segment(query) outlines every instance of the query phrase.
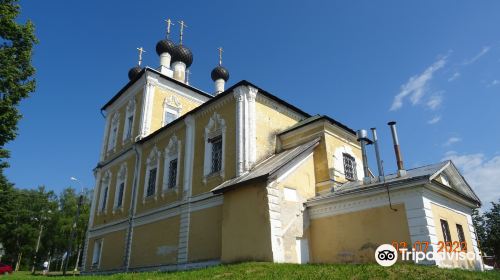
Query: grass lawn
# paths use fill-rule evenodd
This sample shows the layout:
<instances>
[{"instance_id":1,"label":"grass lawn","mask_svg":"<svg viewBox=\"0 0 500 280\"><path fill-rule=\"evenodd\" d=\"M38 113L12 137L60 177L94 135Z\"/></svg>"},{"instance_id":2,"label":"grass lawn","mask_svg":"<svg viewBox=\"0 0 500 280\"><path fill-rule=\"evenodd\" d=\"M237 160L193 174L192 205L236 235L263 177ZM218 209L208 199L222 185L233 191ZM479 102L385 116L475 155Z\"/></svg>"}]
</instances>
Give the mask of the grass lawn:
<instances>
[{"instance_id":1,"label":"grass lawn","mask_svg":"<svg viewBox=\"0 0 500 280\"><path fill-rule=\"evenodd\" d=\"M480 272L467 271L456 269L442 269L435 267L424 266L409 264L397 264L388 268L382 267L376 264L356 265L334 264L312 264L304 265L264 263L251 262L232 265L222 265L203 269L175 272L155 272L139 273L117 274L106 276L53 276L56 280L70 280L71 278L78 277L78 280L148 280L171 279L285 279L397 279L445 279L449 280L464 279L500 279L500 272L496 271ZM40 280L46 277L39 275L33 276L28 273L21 272L5 277L11 280Z\"/></svg>"}]
</instances>

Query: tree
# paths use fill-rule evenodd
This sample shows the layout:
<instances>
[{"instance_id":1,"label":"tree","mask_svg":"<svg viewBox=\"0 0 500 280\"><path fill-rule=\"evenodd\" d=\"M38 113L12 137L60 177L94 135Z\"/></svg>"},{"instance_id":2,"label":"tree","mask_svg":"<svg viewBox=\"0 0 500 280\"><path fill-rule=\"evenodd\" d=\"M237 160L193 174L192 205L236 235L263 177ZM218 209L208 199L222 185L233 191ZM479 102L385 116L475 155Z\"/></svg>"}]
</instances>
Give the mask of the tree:
<instances>
[{"instance_id":1,"label":"tree","mask_svg":"<svg viewBox=\"0 0 500 280\"><path fill-rule=\"evenodd\" d=\"M476 234L477 239L479 244L478 244L481 251L488 253L487 250L486 245L487 234L486 236L485 220L483 216L479 213L478 209L474 209L472 213L472 219Z\"/></svg>"},{"instance_id":2,"label":"tree","mask_svg":"<svg viewBox=\"0 0 500 280\"><path fill-rule=\"evenodd\" d=\"M35 81L33 77L35 70L31 63L33 47L37 42L34 32L34 26L32 22L28 20L24 25L15 21L20 12L20 7L17 0L0 0L0 97L0 173L9 165L3 160L9 157L9 153L4 147L6 143L13 140L16 136L17 124L21 116L18 107L21 100L28 97L30 93L35 90ZM1 178L0 184L6 184L5 178Z\"/></svg>"},{"instance_id":3,"label":"tree","mask_svg":"<svg viewBox=\"0 0 500 280\"><path fill-rule=\"evenodd\" d=\"M487 237L485 242L488 249L493 255L495 255L497 260L500 260L500 199L498 203L492 202L492 206L489 211L485 212L484 216L486 221L486 229Z\"/></svg>"}]
</instances>

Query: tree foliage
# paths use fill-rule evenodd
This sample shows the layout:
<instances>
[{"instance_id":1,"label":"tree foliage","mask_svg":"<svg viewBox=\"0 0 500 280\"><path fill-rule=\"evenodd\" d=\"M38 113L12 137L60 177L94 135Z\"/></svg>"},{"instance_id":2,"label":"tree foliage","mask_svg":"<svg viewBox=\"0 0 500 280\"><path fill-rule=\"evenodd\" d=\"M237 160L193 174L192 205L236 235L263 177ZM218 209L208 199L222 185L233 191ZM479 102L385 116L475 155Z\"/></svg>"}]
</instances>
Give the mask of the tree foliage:
<instances>
[{"instance_id":1,"label":"tree foliage","mask_svg":"<svg viewBox=\"0 0 500 280\"><path fill-rule=\"evenodd\" d=\"M21 116L18 107L21 100L28 97L30 93L34 91L35 87L35 81L33 77L35 70L31 63L33 47L37 42L34 32L34 26L32 22L28 20L24 25L15 21L20 12L20 7L17 0L0 0L0 104L0 174L2 169L7 167L7 163L1 159L9 158L9 153L4 147L6 143L13 140L16 136L17 124Z\"/></svg>"},{"instance_id":2,"label":"tree foliage","mask_svg":"<svg viewBox=\"0 0 500 280\"><path fill-rule=\"evenodd\" d=\"M53 191L48 191L43 187L34 190L16 189L9 184L9 188L4 188L0 193L0 221L0 241L5 246L6 254L1 260L15 266L18 262L21 269L28 269L37 259L37 268L43 261L51 259L55 265L60 260L71 241L73 254L69 264L73 266L76 261L78 248L83 242L88 220L90 199L88 195L84 196L80 217L77 224L76 233L77 238L70 240L70 234L76 211L79 195L71 188L65 188L58 197ZM35 259L36 246L39 234L41 238L38 252Z\"/></svg>"},{"instance_id":3,"label":"tree foliage","mask_svg":"<svg viewBox=\"0 0 500 280\"><path fill-rule=\"evenodd\" d=\"M492 206L489 210L484 212L484 214L480 214L477 210L473 212L472 218L476 230L476 234L478 238L479 242L480 249L485 253L489 255L494 255L499 262L500 260L500 200L496 203L492 201Z\"/></svg>"}]
</instances>

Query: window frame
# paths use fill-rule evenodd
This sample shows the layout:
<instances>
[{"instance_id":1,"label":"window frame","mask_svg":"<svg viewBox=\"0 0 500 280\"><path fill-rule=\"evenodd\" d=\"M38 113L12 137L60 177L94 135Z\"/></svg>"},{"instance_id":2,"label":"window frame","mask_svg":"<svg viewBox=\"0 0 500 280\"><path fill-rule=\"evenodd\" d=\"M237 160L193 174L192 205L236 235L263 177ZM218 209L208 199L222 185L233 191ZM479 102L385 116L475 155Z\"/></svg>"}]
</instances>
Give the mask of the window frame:
<instances>
[{"instance_id":1,"label":"window frame","mask_svg":"<svg viewBox=\"0 0 500 280\"><path fill-rule=\"evenodd\" d=\"M457 233L461 249L463 251L467 252L467 248L465 235L464 232L463 227L462 225L457 223L456 225Z\"/></svg>"},{"instance_id":2,"label":"window frame","mask_svg":"<svg viewBox=\"0 0 500 280\"><path fill-rule=\"evenodd\" d=\"M94 246L93 250L91 267L92 269L96 269L100 268L101 262L102 252L103 250L104 240L105 239L102 238L94 240ZM97 255L96 253L96 249L97 245L99 247L99 251Z\"/></svg>"},{"instance_id":3,"label":"window frame","mask_svg":"<svg viewBox=\"0 0 500 280\"><path fill-rule=\"evenodd\" d=\"M356 181L358 180L357 171L357 164L355 158L351 154L347 153L342 153L343 157L344 176L346 180L352 181ZM352 169L352 172L348 172L347 168ZM348 166L349 162L351 166ZM347 175L351 174L350 175L350 176Z\"/></svg>"},{"instance_id":4,"label":"window frame","mask_svg":"<svg viewBox=\"0 0 500 280\"><path fill-rule=\"evenodd\" d=\"M144 204L145 200L153 197L155 199L157 198L158 190L158 182L159 174L158 169L159 171L161 152L156 148L158 147L154 146L149 155L146 162L146 172L144 177L143 192L143 202ZM154 189L152 194L148 195L148 191L150 184L151 169L156 169L155 177L154 182Z\"/></svg>"},{"instance_id":5,"label":"window frame","mask_svg":"<svg viewBox=\"0 0 500 280\"><path fill-rule=\"evenodd\" d=\"M206 184L209 178L213 177L218 176L223 179L225 175L225 158L226 154L225 150L226 146L226 125L225 120L217 113L215 111L205 128L204 139L205 144L204 155L204 172L203 183ZM213 154L212 140L220 136L221 138L221 153L220 168L218 171L212 172L213 170L212 166L213 162Z\"/></svg>"},{"instance_id":6,"label":"window frame","mask_svg":"<svg viewBox=\"0 0 500 280\"><path fill-rule=\"evenodd\" d=\"M452 242L449 226L449 225L448 221L444 219L440 219L440 223L443 236L443 240L445 243L448 242Z\"/></svg>"},{"instance_id":7,"label":"window frame","mask_svg":"<svg viewBox=\"0 0 500 280\"><path fill-rule=\"evenodd\" d=\"M99 204L97 208L97 214L105 214L107 211L109 195L109 188L111 184L112 173L108 170L109 171L106 171L105 175L101 181L101 188L99 194Z\"/></svg>"},{"instance_id":8,"label":"window frame","mask_svg":"<svg viewBox=\"0 0 500 280\"><path fill-rule=\"evenodd\" d=\"M133 132L134 124L136 120L135 115L136 107L136 103L134 98L128 102L126 109L126 113L124 123L124 128L122 138L122 143L124 143L129 140L131 140L133 136ZM132 121L129 120L132 118Z\"/></svg>"},{"instance_id":9,"label":"window frame","mask_svg":"<svg viewBox=\"0 0 500 280\"><path fill-rule=\"evenodd\" d=\"M120 123L120 116L119 112L117 112L113 114L113 115L108 134L107 145L107 152L109 153L115 151L117 143L118 136Z\"/></svg>"},{"instance_id":10,"label":"window frame","mask_svg":"<svg viewBox=\"0 0 500 280\"><path fill-rule=\"evenodd\" d=\"M118 171L115 187L115 194L113 206L113 213L114 213L119 210L123 210L124 204L125 195L127 184L127 167L126 163L123 163L120 168L119 173ZM123 190L121 190L121 187L123 183ZM120 192L122 192L121 195L122 196L120 199Z\"/></svg>"}]
</instances>

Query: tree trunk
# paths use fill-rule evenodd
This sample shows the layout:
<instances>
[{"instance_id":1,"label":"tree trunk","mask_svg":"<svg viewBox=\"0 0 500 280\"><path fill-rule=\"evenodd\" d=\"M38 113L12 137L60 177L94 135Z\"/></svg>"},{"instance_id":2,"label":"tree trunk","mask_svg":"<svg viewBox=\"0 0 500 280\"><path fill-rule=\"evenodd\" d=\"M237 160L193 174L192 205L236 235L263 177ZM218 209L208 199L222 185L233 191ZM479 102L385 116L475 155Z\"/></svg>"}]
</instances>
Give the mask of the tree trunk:
<instances>
[{"instance_id":1,"label":"tree trunk","mask_svg":"<svg viewBox=\"0 0 500 280\"><path fill-rule=\"evenodd\" d=\"M19 269L22 257L22 253L21 251L18 255L17 262L16 261L15 271L17 272Z\"/></svg>"},{"instance_id":2,"label":"tree trunk","mask_svg":"<svg viewBox=\"0 0 500 280\"><path fill-rule=\"evenodd\" d=\"M81 248L81 244L78 245L78 250L77 257L74 269L74 273L75 272L77 271L80 258Z\"/></svg>"}]
</instances>

